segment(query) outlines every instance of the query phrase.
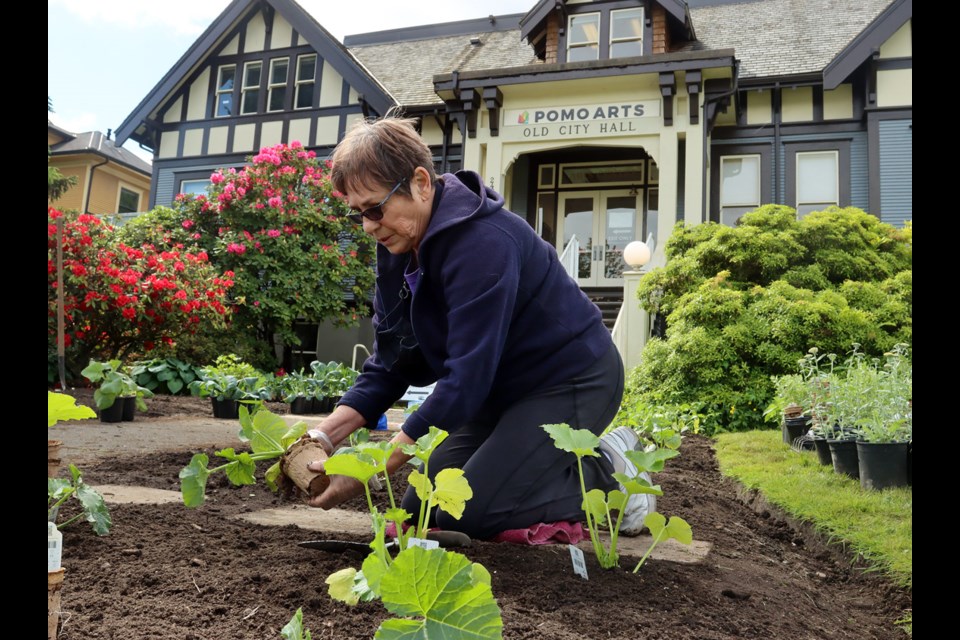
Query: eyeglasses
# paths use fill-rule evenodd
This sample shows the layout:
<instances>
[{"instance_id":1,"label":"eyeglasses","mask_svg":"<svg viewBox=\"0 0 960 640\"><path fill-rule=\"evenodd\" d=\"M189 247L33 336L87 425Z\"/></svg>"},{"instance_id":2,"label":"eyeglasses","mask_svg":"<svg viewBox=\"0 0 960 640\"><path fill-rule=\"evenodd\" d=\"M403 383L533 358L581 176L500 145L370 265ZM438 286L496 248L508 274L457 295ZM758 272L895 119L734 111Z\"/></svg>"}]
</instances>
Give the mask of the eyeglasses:
<instances>
[{"instance_id":1,"label":"eyeglasses","mask_svg":"<svg viewBox=\"0 0 960 640\"><path fill-rule=\"evenodd\" d=\"M403 178L396 184L382 201L376 205L360 212L353 212L346 215L354 224L362 224L364 217L373 221L378 221L382 219L384 215L382 208L387 201L396 193L400 186L407 182L407 178Z\"/></svg>"}]
</instances>

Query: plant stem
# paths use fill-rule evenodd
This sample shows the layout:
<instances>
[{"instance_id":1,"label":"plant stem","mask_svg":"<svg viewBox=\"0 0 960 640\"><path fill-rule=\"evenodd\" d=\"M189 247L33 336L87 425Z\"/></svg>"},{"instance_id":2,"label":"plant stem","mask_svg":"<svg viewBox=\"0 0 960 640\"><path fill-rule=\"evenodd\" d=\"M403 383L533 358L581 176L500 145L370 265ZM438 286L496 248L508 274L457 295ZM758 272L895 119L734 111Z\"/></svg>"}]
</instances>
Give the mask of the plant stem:
<instances>
[{"instance_id":1,"label":"plant stem","mask_svg":"<svg viewBox=\"0 0 960 640\"><path fill-rule=\"evenodd\" d=\"M647 551L638 563L632 573L637 573L640 567L651 553L653 549L657 544L666 532L666 528L664 528L657 537L654 538L651 545Z\"/></svg>"},{"instance_id":2,"label":"plant stem","mask_svg":"<svg viewBox=\"0 0 960 640\"><path fill-rule=\"evenodd\" d=\"M604 559L606 554L599 537L597 529L597 525L588 508L584 508L584 512L586 517L591 540L598 561L603 565ZM582 469L582 457L577 454L578 472L582 495L586 504L587 493L585 487L583 470Z\"/></svg>"}]
</instances>

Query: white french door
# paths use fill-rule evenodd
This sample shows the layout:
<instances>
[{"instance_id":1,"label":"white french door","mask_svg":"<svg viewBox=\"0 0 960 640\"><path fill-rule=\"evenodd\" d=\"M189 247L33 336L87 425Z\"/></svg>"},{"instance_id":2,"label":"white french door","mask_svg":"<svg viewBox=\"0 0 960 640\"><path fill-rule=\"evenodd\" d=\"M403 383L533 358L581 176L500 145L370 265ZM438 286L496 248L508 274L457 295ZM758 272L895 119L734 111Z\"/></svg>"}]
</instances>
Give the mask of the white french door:
<instances>
[{"instance_id":1,"label":"white french door","mask_svg":"<svg viewBox=\"0 0 960 640\"><path fill-rule=\"evenodd\" d=\"M622 286L622 274L626 265L623 260L623 250L628 243L638 238L641 225L641 206L643 190L615 190L564 192L559 193L558 238L560 243L557 249L561 252L575 234L579 242L577 279L580 286Z\"/></svg>"}]
</instances>

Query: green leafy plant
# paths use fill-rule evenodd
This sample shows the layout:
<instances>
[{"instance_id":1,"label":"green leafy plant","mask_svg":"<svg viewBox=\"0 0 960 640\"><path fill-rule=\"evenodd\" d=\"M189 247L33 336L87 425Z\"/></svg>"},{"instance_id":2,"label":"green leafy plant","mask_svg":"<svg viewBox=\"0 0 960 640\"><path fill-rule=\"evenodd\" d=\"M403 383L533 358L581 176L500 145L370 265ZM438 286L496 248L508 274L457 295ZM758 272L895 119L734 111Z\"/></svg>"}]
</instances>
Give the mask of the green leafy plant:
<instances>
[{"instance_id":1,"label":"green leafy plant","mask_svg":"<svg viewBox=\"0 0 960 640\"><path fill-rule=\"evenodd\" d=\"M608 570L619 565L617 542L625 506L630 495L644 493L662 495L661 487L652 485L643 478L639 473L662 471L665 460L680 454L677 450L656 448L651 451L628 451L625 455L636 465L638 473L634 478L621 473L614 473L614 477L626 489L626 493L618 488L605 493L600 489L586 490L583 473L582 459L588 456L597 457L601 455L597 450L600 443L600 437L586 429L573 429L568 424L542 424L543 429L552 437L557 448L574 454L577 458L577 465L583 497L582 505L595 555L601 567ZM610 541L609 549L605 547L600 537L600 528L607 524ZM616 518L612 513L617 512Z\"/></svg>"},{"instance_id":2,"label":"green leafy plant","mask_svg":"<svg viewBox=\"0 0 960 640\"><path fill-rule=\"evenodd\" d=\"M289 622L281 629L281 635L284 640L312 640L310 631L303 626L303 619L302 608L298 608L296 612Z\"/></svg>"},{"instance_id":3,"label":"green leafy plant","mask_svg":"<svg viewBox=\"0 0 960 640\"><path fill-rule=\"evenodd\" d=\"M256 484L256 462L279 459L293 443L297 441L307 430L307 424L301 420L291 426L287 425L283 418L263 408L252 413L243 405L239 407L240 439L250 444L250 452L236 452L232 447L216 451L217 456L228 461L214 468L208 467L209 457L203 453L194 454L188 466L184 467L179 474L183 502L188 507L198 507L204 503L207 479L214 473L223 472L233 485L239 486ZM271 491L278 491L277 480L281 472L279 460L264 473L264 479Z\"/></svg>"},{"instance_id":4,"label":"green leafy plant","mask_svg":"<svg viewBox=\"0 0 960 640\"><path fill-rule=\"evenodd\" d=\"M173 357L155 358L133 363L130 373L138 385L146 388L155 393L164 393L175 395L189 391L188 385L199 377L199 367L192 365Z\"/></svg>"},{"instance_id":5,"label":"green leafy plant","mask_svg":"<svg viewBox=\"0 0 960 640\"><path fill-rule=\"evenodd\" d=\"M64 393L56 393L48 390L48 428L53 426L62 420L78 420L82 419L95 418L96 414L91 408L84 405L77 405L74 397Z\"/></svg>"},{"instance_id":6,"label":"green leafy plant","mask_svg":"<svg viewBox=\"0 0 960 640\"><path fill-rule=\"evenodd\" d=\"M657 512L653 512L644 517L644 522L653 537L652 543L634 569L632 573L637 573L642 565L651 554L653 549L659 542L670 539L675 539L680 542L688 545L692 543L692 531L690 525L680 517L672 516L668 522L664 516Z\"/></svg>"},{"instance_id":7,"label":"green leafy plant","mask_svg":"<svg viewBox=\"0 0 960 640\"><path fill-rule=\"evenodd\" d=\"M90 522L94 532L99 536L107 535L112 525L112 521L102 495L83 481L81 472L75 465L69 464L71 478L48 478L48 520L55 519L59 512L60 506L72 497L79 503L81 510L76 515L57 525L57 529L62 529L83 517Z\"/></svg>"},{"instance_id":8,"label":"green leafy plant","mask_svg":"<svg viewBox=\"0 0 960 640\"><path fill-rule=\"evenodd\" d=\"M421 509L416 525L403 532L403 525L412 516L396 505L385 463L397 448L396 443L360 441L330 457L324 466L328 474L352 477L364 485L374 533L371 550L360 569L347 568L330 575L326 580L332 598L350 604L381 598L388 611L405 618L384 621L376 633L376 638L390 639L438 637L445 638L502 638L502 617L491 590L489 572L481 565L469 561L464 556L441 549L426 550L410 543L412 537L424 537L430 510L437 506L458 519L472 493L460 469L445 469L436 475L435 484L428 479L428 459L447 433L432 426L428 432L411 445L403 445L403 451L423 463L423 470L411 472L409 480L421 501ZM368 482L381 474L387 487L390 508L382 515L373 503ZM387 552L385 531L387 521L395 522L400 553L394 558Z\"/></svg>"},{"instance_id":9,"label":"green leafy plant","mask_svg":"<svg viewBox=\"0 0 960 640\"><path fill-rule=\"evenodd\" d=\"M115 359L105 362L91 360L87 367L83 369L82 373L92 384L100 384L94 393L94 400L97 407L102 410L111 407L118 397L136 397L137 408L142 411L148 409L143 399L153 397L153 392L148 389L137 384L129 374L121 370L121 360Z\"/></svg>"}]
</instances>

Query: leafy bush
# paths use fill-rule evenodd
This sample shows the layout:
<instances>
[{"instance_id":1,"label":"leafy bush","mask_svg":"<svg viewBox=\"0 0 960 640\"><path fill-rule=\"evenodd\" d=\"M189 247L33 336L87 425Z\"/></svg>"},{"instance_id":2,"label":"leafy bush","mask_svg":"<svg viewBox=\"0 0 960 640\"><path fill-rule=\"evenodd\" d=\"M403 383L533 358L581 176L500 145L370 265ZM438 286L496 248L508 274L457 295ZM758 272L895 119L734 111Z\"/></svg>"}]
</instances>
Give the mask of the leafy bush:
<instances>
[{"instance_id":1,"label":"leafy bush","mask_svg":"<svg viewBox=\"0 0 960 640\"><path fill-rule=\"evenodd\" d=\"M207 251L189 250L181 245L163 247L147 244L135 246L121 242L113 226L92 215L62 212L48 207L48 353L55 348L57 321L57 222L63 220L63 292L67 367L74 379L91 358L106 360L145 353L164 343L169 344L205 325L221 327L228 312L225 293L233 284L232 273L221 274L209 263Z\"/></svg>"},{"instance_id":2,"label":"leafy bush","mask_svg":"<svg viewBox=\"0 0 960 640\"><path fill-rule=\"evenodd\" d=\"M332 192L328 168L298 142L261 149L242 170L221 170L212 174L209 195L179 196L171 210L158 211L149 224L131 229L130 234L156 233L158 228L176 237L187 238L204 248L218 268L236 273L232 295L234 306L234 329L262 344L255 363L268 370L276 365L266 362L271 356L275 335L286 345L300 345L293 322L305 318L314 321L331 320L335 326L356 325L373 284L373 241L346 218L347 208L339 193Z\"/></svg>"},{"instance_id":3,"label":"leafy bush","mask_svg":"<svg viewBox=\"0 0 960 640\"><path fill-rule=\"evenodd\" d=\"M767 205L744 216L735 228L709 223L689 227L679 223L666 247L667 265L652 270L641 282L637 295L646 311L666 315L668 326L665 338L652 338L645 347L640 365L628 376L627 396L659 407L685 405L703 416L704 433L752 429L761 424L775 394L771 377L796 372L797 361L815 344L824 352L845 352L856 341L868 356L879 356L898 343L912 343L912 230L899 230L858 209L832 207L797 220L791 207Z\"/></svg>"},{"instance_id":4,"label":"leafy bush","mask_svg":"<svg viewBox=\"0 0 960 640\"><path fill-rule=\"evenodd\" d=\"M131 368L131 375L138 385L146 388L155 393L162 393L171 395L184 394L188 393L187 386L199 377L200 368L177 359L168 357L134 362Z\"/></svg>"}]
</instances>

